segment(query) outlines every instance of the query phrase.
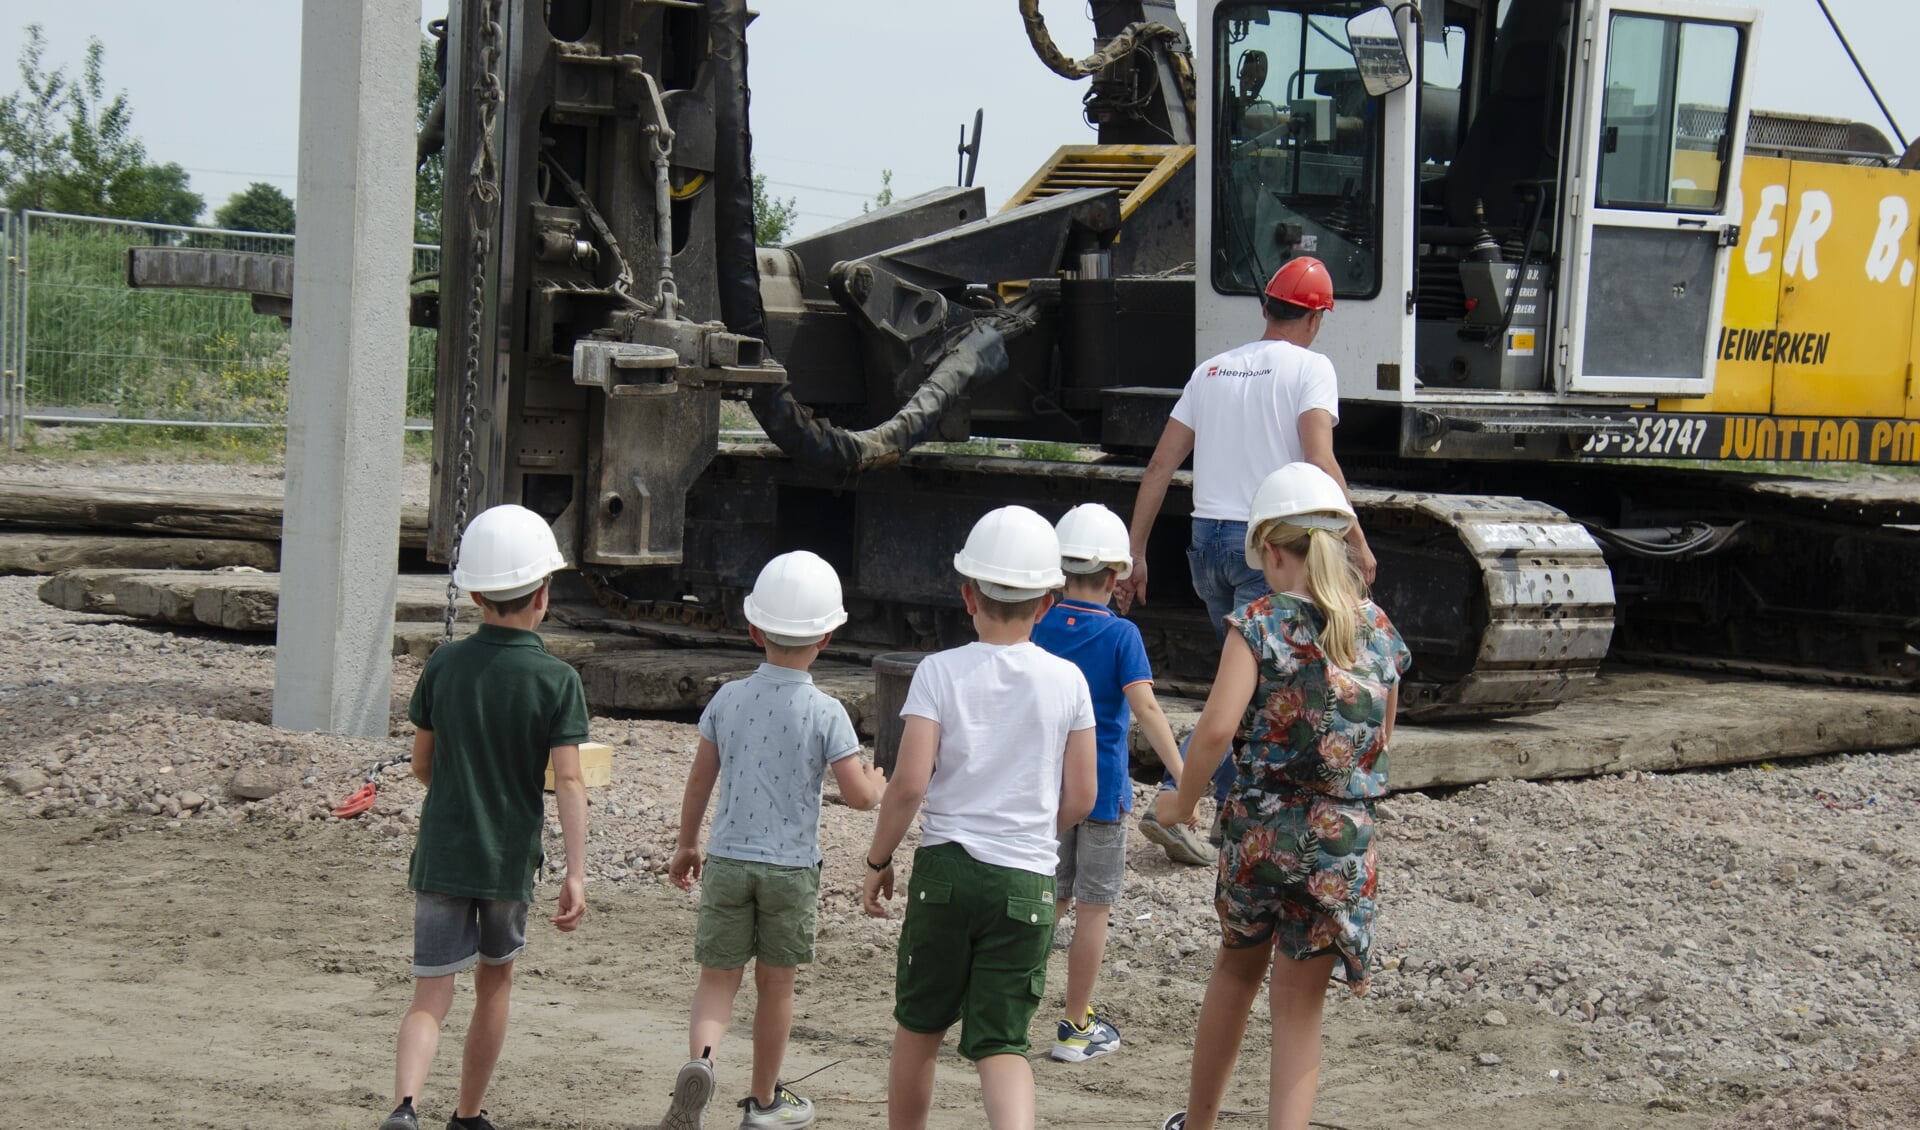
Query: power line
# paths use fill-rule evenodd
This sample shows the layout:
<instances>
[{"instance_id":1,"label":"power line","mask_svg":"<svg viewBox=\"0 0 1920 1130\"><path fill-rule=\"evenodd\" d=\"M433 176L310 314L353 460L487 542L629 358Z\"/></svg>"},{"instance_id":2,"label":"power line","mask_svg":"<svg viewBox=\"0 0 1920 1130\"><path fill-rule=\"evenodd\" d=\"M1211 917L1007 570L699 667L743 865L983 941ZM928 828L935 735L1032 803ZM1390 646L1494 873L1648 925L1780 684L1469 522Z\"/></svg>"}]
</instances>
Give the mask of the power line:
<instances>
[{"instance_id":1,"label":"power line","mask_svg":"<svg viewBox=\"0 0 1920 1130\"><path fill-rule=\"evenodd\" d=\"M769 178L766 183L770 185L787 188L849 196L864 199L871 199L874 193L789 182Z\"/></svg>"}]
</instances>

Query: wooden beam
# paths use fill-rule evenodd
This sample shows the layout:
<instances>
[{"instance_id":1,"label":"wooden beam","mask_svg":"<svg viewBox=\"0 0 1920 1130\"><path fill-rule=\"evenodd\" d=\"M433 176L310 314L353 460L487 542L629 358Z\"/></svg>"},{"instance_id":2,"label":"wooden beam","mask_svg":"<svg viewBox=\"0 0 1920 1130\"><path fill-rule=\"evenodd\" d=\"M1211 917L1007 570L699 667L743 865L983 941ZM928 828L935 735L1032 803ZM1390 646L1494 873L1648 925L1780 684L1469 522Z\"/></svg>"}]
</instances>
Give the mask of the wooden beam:
<instances>
[{"instance_id":1,"label":"wooden beam","mask_svg":"<svg viewBox=\"0 0 1920 1130\"><path fill-rule=\"evenodd\" d=\"M280 540L283 501L279 496L183 490L147 490L123 487L50 485L0 479L0 523L69 530L88 529L147 532L180 536L276 541ZM417 549L425 547L427 510L423 505L402 507L400 547Z\"/></svg>"},{"instance_id":2,"label":"wooden beam","mask_svg":"<svg viewBox=\"0 0 1920 1130\"><path fill-rule=\"evenodd\" d=\"M277 545L266 541L154 536L85 535L0 531L0 574L50 575L77 568L202 569L241 565L270 571L278 567Z\"/></svg>"}]
</instances>

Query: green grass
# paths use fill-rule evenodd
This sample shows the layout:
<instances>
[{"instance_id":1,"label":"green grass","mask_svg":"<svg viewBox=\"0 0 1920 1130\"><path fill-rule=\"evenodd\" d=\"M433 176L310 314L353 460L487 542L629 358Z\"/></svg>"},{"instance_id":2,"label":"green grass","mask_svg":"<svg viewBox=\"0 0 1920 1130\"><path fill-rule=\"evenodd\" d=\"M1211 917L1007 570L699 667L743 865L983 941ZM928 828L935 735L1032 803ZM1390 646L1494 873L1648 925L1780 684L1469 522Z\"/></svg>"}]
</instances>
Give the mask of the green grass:
<instances>
[{"instance_id":1,"label":"green grass","mask_svg":"<svg viewBox=\"0 0 1920 1130\"><path fill-rule=\"evenodd\" d=\"M132 459L164 459L169 461L277 464L285 460L285 428L232 428L107 424L48 427L28 422L19 455L38 460L81 460L101 456ZM408 431L403 437L403 459L411 463L432 459L432 433Z\"/></svg>"},{"instance_id":2,"label":"green grass","mask_svg":"<svg viewBox=\"0 0 1920 1130\"><path fill-rule=\"evenodd\" d=\"M64 410L129 419L270 423L284 421L290 352L290 332L277 318L253 313L248 295L199 291L130 289L125 282L126 249L167 241L239 251L290 252L290 243L263 237L175 233L129 225L32 217L27 250L27 302L26 399L29 412ZM409 337L407 416L416 418L432 416L435 332L413 328ZM93 441L103 445L171 442L181 437L132 434Z\"/></svg>"}]
</instances>

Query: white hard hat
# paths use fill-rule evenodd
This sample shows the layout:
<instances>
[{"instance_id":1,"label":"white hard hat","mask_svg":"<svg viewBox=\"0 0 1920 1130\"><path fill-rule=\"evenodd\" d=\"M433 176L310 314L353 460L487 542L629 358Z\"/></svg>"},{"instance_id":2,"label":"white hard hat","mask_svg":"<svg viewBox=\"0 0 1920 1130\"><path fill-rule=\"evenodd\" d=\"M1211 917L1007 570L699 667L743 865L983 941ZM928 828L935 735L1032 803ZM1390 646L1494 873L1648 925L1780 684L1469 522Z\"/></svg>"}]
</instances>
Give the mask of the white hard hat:
<instances>
[{"instance_id":1,"label":"white hard hat","mask_svg":"<svg viewBox=\"0 0 1920 1130\"><path fill-rule=\"evenodd\" d=\"M454 583L463 590L497 600L510 600L534 592L553 572L567 567L549 524L537 514L521 506L508 504L489 508L473 518L461 538L459 560L453 576Z\"/></svg>"},{"instance_id":2,"label":"white hard hat","mask_svg":"<svg viewBox=\"0 0 1920 1130\"><path fill-rule=\"evenodd\" d=\"M1052 526L1036 512L1018 505L1004 507L985 514L973 527L962 551L953 558L956 570L974 582L978 592L996 600L1015 602L1033 599L1065 583L1060 566L1059 541Z\"/></svg>"},{"instance_id":3,"label":"white hard hat","mask_svg":"<svg viewBox=\"0 0 1920 1130\"><path fill-rule=\"evenodd\" d=\"M1060 546L1063 570L1071 574L1095 573L1110 567L1115 568L1119 578L1125 579L1132 572L1132 560L1128 529L1118 516L1102 504L1086 503L1069 510L1055 527Z\"/></svg>"},{"instance_id":4,"label":"white hard hat","mask_svg":"<svg viewBox=\"0 0 1920 1130\"><path fill-rule=\"evenodd\" d=\"M771 642L781 646L802 646L815 642L847 621L847 615L842 606L842 585L833 567L820 557L810 551L793 551L774 557L761 569L753 589L743 601L746 620L763 631Z\"/></svg>"},{"instance_id":5,"label":"white hard hat","mask_svg":"<svg viewBox=\"0 0 1920 1130\"><path fill-rule=\"evenodd\" d=\"M1358 520L1341 487L1329 474L1314 464L1298 462L1289 464L1271 473L1256 490L1251 506L1245 544L1245 560L1251 568L1264 567L1258 538L1264 525L1277 519L1295 526L1325 529L1342 535Z\"/></svg>"}]
</instances>

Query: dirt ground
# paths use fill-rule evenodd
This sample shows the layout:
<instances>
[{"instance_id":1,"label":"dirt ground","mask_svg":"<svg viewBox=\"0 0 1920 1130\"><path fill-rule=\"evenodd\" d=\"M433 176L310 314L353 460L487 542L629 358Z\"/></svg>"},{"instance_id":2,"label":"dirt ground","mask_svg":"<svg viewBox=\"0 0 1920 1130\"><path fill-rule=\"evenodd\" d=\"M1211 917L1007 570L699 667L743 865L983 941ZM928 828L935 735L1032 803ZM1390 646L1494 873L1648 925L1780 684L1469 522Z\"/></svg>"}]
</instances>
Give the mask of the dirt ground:
<instances>
[{"instance_id":1,"label":"dirt ground","mask_svg":"<svg viewBox=\"0 0 1920 1130\"><path fill-rule=\"evenodd\" d=\"M1383 825L1382 969L1367 1000L1330 992L1318 1123L1347 1130L1398 1128L1760 1130L1920 1127L1920 1076L1907 1049L1920 1031L1920 754L1905 751L1679 776L1644 775L1395 796ZM0 947L0 1073L8 1091L0 1126L372 1127L388 1103L394 1030L407 1001L411 911L403 875L418 787L390 772L375 811L348 823L325 816L374 760L405 748L400 712L419 666L396 662L394 732L383 740L348 740L280 732L267 724L274 649L254 638L181 633L39 605L26 578L0 580ZM501 1127L652 1127L684 1053L695 901L660 880L693 734L688 720L594 717L594 734L616 746L615 786L594 793L588 920L574 936L531 922L509 1039L488 1105ZM1034 1035L1042 1126L1151 1128L1182 1102L1194 1021L1211 954L1207 874L1172 867L1135 835L1125 896L1096 998L1126 1037L1120 1054L1070 1068L1043 1059L1065 969L1058 952ZM820 961L802 972L786 1073L819 1107L821 1125L882 1126L895 922L865 920L851 906L871 816L827 805ZM1229 1098L1230 1126L1264 1126L1266 1027L1256 1013ZM983 1125L971 1069L945 1056L932 1125L940 1130ZM723 1057L711 1127L731 1126L729 1100L743 1091L748 988ZM422 1110L447 1114L468 997L462 988ZM274 780L278 796L248 801L235 792L243 775Z\"/></svg>"}]
</instances>

